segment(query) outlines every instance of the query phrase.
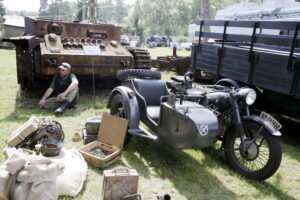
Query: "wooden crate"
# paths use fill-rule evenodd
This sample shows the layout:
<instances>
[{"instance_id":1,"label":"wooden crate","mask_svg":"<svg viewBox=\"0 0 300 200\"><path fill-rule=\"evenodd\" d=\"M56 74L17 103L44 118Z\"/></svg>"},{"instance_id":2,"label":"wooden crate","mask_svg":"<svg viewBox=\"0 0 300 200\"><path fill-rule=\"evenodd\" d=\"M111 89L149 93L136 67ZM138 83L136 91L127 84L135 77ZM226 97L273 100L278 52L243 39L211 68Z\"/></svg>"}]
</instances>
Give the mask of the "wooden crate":
<instances>
[{"instance_id":1,"label":"wooden crate","mask_svg":"<svg viewBox=\"0 0 300 200\"><path fill-rule=\"evenodd\" d=\"M136 194L138 189L138 185L139 175L136 170L132 169L122 168L118 168L120 169L108 170L104 170L103 175L103 188L102 192L103 196L103 200L112 200L121 199L128 195Z\"/></svg>"},{"instance_id":2,"label":"wooden crate","mask_svg":"<svg viewBox=\"0 0 300 200\"><path fill-rule=\"evenodd\" d=\"M38 126L39 119L34 116L33 116L25 123L12 133L11 137L8 139L7 143L8 147L15 147L21 143L25 138L37 130Z\"/></svg>"},{"instance_id":3,"label":"wooden crate","mask_svg":"<svg viewBox=\"0 0 300 200\"><path fill-rule=\"evenodd\" d=\"M104 168L110 165L114 162L120 158L121 154L121 149L117 147L103 143L99 141L95 141L93 142L88 144L80 148L79 151L84 157L87 162L91 165L98 168ZM93 148L98 147L102 149L113 153L109 155L106 158L102 159L96 156L89 153Z\"/></svg>"},{"instance_id":4,"label":"wooden crate","mask_svg":"<svg viewBox=\"0 0 300 200\"><path fill-rule=\"evenodd\" d=\"M91 165L95 167L102 168L102 169L110 165L119 159L121 155L121 150L122 150L126 132L127 132L128 120L114 116L104 113L102 119L97 137L97 141L88 144L80 148L79 147L79 152L83 155L86 161ZM109 155L103 159L89 153L89 152L96 147L98 147L102 149L108 151L113 153Z\"/></svg>"}]
</instances>

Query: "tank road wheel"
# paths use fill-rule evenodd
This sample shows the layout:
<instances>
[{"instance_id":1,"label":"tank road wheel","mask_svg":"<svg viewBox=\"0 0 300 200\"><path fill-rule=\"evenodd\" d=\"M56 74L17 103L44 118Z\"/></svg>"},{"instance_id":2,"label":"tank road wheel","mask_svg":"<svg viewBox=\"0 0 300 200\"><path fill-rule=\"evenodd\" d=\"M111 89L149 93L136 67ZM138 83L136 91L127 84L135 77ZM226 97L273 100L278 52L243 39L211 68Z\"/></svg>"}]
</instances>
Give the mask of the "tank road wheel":
<instances>
[{"instance_id":1,"label":"tank road wheel","mask_svg":"<svg viewBox=\"0 0 300 200\"><path fill-rule=\"evenodd\" d=\"M117 79L122 81L133 78L146 79L155 79L160 80L161 78L161 73L157 71L154 71L142 69L130 69L126 70L121 70L117 72Z\"/></svg>"},{"instance_id":2,"label":"tank road wheel","mask_svg":"<svg viewBox=\"0 0 300 200\"><path fill-rule=\"evenodd\" d=\"M121 94L116 94L113 98L111 104L110 110L110 114L113 115L123 118L128 119L128 111L126 109L125 102ZM125 146L130 142L132 135L131 135L127 133L126 134L124 143L124 147Z\"/></svg>"},{"instance_id":3,"label":"tank road wheel","mask_svg":"<svg viewBox=\"0 0 300 200\"><path fill-rule=\"evenodd\" d=\"M280 142L278 137L273 136L269 134L265 128L260 124L256 122L252 121L244 121L243 123L245 134L245 142L247 147L245 152L242 148L241 141L233 127L227 134L224 139L225 156L230 166L238 172L244 176L250 179L259 180L264 180L272 176L277 170L281 162L282 154Z\"/></svg>"}]
</instances>

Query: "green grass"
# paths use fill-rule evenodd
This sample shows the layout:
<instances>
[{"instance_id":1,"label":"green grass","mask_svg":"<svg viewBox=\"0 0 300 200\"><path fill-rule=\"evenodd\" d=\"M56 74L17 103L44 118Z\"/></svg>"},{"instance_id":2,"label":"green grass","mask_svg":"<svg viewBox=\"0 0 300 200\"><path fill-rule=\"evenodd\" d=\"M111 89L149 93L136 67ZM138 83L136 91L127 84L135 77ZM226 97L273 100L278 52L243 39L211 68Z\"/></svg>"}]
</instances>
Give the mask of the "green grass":
<instances>
[{"instance_id":1,"label":"green grass","mask_svg":"<svg viewBox=\"0 0 300 200\"><path fill-rule=\"evenodd\" d=\"M147 49L150 53L152 59L156 59L159 56L172 56L173 54L173 49L169 47L157 47L155 48L147 48ZM180 56L189 56L191 55L191 51L185 50L177 50L177 55Z\"/></svg>"},{"instance_id":2,"label":"green grass","mask_svg":"<svg viewBox=\"0 0 300 200\"><path fill-rule=\"evenodd\" d=\"M291 132L297 133L294 128L289 131L285 131L282 139L283 155L283 161L278 171L274 176L267 180L262 182L252 181L245 179L229 168L226 164L223 154L215 151L216 147L212 147L202 150L179 150L170 148L161 144L158 144L135 137L123 152L121 160L114 164L108 168L125 167L134 168L140 173L139 188L139 193L143 195L143 199L155 199L156 195L168 193L172 195L172 199L184 200L217 199L285 199L293 200L300 199L300 156L299 137L289 137L285 136ZM65 144L67 148L78 147L82 146L82 142L74 143L71 139L74 133L81 130L84 124L85 118L97 115L104 111L108 111L105 107L109 95L109 91L97 90L97 109L94 108L91 91L81 91L80 102L78 108L74 110L68 110L62 117L56 118L51 111L41 110L36 106L40 96L38 95L21 95L17 82L15 58L15 51L7 50L0 50L0 69L1 73L0 80L0 144L2 149L5 145L5 142L12 132L32 115L41 116L51 116L62 124L66 135ZM84 189L76 199L100 199L101 195L103 177L101 170L89 167L88 174L88 178ZM163 79L166 79L174 73L171 72L163 72ZM152 51L167 53L167 48L158 48ZM1 163L5 160L4 154L0 154ZM66 197L61 199L71 199ZM295 128L299 127L299 123Z\"/></svg>"}]
</instances>

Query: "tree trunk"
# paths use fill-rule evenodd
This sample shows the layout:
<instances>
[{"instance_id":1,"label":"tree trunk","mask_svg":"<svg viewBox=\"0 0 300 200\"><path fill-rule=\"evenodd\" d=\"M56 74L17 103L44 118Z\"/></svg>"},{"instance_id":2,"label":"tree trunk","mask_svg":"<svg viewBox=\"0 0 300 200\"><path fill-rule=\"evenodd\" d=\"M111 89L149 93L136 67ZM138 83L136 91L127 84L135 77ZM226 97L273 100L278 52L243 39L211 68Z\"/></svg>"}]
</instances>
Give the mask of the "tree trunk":
<instances>
[{"instance_id":1,"label":"tree trunk","mask_svg":"<svg viewBox=\"0 0 300 200\"><path fill-rule=\"evenodd\" d=\"M200 11L201 9L200 18L203 20L210 19L210 7L209 0L202 0L201 3L201 7Z\"/></svg>"},{"instance_id":2,"label":"tree trunk","mask_svg":"<svg viewBox=\"0 0 300 200\"><path fill-rule=\"evenodd\" d=\"M209 0L202 0L200 6L201 4L200 14L200 18L201 20L205 20L210 19L210 7ZM209 32L209 26L203 26L202 31ZM208 38L203 39L205 40Z\"/></svg>"}]
</instances>

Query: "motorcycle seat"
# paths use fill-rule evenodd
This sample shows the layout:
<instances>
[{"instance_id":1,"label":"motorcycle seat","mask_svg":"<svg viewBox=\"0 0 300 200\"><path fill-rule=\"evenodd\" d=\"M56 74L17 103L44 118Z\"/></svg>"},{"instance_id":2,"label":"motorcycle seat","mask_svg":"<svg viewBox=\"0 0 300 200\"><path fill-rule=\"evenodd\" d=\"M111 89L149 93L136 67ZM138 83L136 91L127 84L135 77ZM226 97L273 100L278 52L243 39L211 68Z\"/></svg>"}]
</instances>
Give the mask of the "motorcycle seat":
<instances>
[{"instance_id":1,"label":"motorcycle seat","mask_svg":"<svg viewBox=\"0 0 300 200\"><path fill-rule=\"evenodd\" d=\"M160 106L147 106L147 113L149 117L155 121L158 121L160 116Z\"/></svg>"},{"instance_id":2,"label":"motorcycle seat","mask_svg":"<svg viewBox=\"0 0 300 200\"><path fill-rule=\"evenodd\" d=\"M152 120L156 121L159 119L160 107L160 98L168 94L168 92L165 81L157 80L138 79L134 79L134 85L137 93L142 97L143 97L146 108L146 111L148 115Z\"/></svg>"}]
</instances>

